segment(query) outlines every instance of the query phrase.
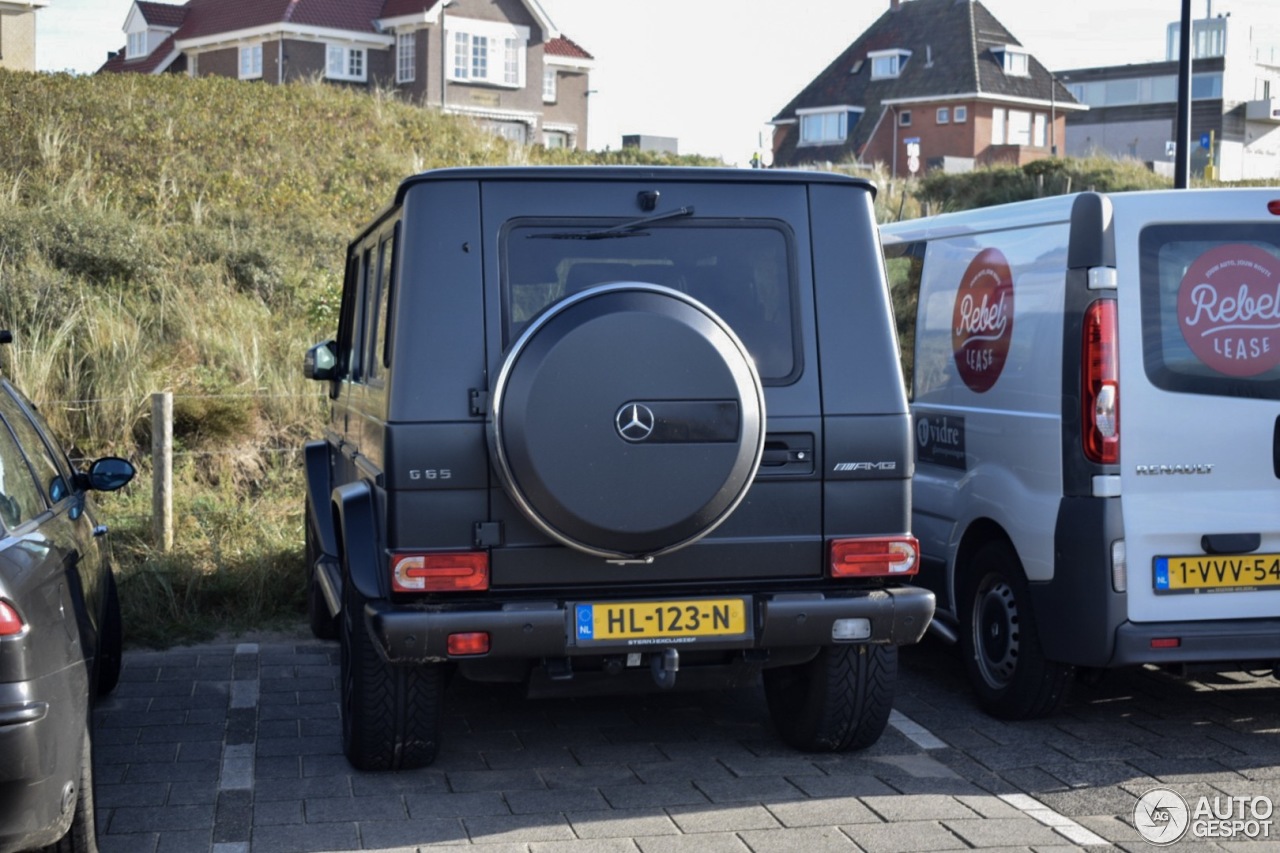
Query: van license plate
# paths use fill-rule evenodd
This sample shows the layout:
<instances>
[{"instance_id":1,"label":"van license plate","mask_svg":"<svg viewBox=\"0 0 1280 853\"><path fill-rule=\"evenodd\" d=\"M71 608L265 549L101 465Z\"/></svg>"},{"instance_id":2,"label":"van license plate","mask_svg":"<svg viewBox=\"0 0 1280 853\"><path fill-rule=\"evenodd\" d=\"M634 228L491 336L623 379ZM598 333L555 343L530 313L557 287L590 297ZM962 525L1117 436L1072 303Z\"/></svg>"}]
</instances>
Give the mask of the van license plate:
<instances>
[{"instance_id":1,"label":"van license plate","mask_svg":"<svg viewBox=\"0 0 1280 853\"><path fill-rule=\"evenodd\" d=\"M1156 593L1215 592L1240 591L1263 588L1280 588L1280 554L1247 554L1243 555L1206 555L1179 557L1156 557L1154 563L1154 589Z\"/></svg>"},{"instance_id":2,"label":"van license plate","mask_svg":"<svg viewBox=\"0 0 1280 853\"><path fill-rule=\"evenodd\" d=\"M743 598L663 601L640 601L578 604L574 606L575 632L577 642L623 642L630 645L655 644L668 640L690 642L699 639L732 639L750 637L747 620L747 599Z\"/></svg>"}]
</instances>

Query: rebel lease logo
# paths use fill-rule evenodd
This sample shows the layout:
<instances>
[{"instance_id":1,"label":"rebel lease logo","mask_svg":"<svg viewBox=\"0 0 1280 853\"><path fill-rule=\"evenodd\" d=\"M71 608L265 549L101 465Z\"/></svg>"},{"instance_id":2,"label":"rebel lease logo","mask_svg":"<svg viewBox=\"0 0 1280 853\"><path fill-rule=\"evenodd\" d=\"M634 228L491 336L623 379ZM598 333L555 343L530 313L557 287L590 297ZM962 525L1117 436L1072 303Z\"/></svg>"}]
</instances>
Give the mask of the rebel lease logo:
<instances>
[{"instance_id":1,"label":"rebel lease logo","mask_svg":"<svg viewBox=\"0 0 1280 853\"><path fill-rule=\"evenodd\" d=\"M1259 247L1245 244L1229 244L1216 247L1200 255L1188 269L1179 287L1177 305L1180 330L1188 346L1200 361L1221 374L1238 377L1256 376L1280 365L1280 260Z\"/></svg>"},{"instance_id":2,"label":"rebel lease logo","mask_svg":"<svg viewBox=\"0 0 1280 853\"><path fill-rule=\"evenodd\" d=\"M952 342L954 359L961 379L972 391L979 393L989 390L998 379L1007 360L1013 328L1014 298L1012 277L1007 259L998 249L988 248L979 253L967 267L956 295L952 326Z\"/></svg>"}]
</instances>

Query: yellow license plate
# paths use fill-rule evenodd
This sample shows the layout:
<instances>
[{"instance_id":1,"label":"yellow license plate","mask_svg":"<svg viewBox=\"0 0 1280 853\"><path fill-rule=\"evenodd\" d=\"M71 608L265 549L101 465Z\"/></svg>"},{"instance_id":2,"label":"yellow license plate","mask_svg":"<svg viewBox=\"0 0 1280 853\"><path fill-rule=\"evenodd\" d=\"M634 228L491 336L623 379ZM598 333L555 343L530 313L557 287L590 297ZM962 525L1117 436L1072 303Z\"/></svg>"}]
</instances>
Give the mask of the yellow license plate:
<instances>
[{"instance_id":1,"label":"yellow license plate","mask_svg":"<svg viewBox=\"0 0 1280 853\"><path fill-rule=\"evenodd\" d=\"M1280 554L1245 554L1241 555L1206 555L1175 557L1156 557L1154 563L1154 588L1156 593L1202 592L1225 592L1280 587Z\"/></svg>"},{"instance_id":2,"label":"yellow license plate","mask_svg":"<svg viewBox=\"0 0 1280 853\"><path fill-rule=\"evenodd\" d=\"M691 642L701 639L729 639L749 636L746 598L664 601L641 601L574 604L575 633L578 643L604 641L641 645L657 644L666 641Z\"/></svg>"}]
</instances>

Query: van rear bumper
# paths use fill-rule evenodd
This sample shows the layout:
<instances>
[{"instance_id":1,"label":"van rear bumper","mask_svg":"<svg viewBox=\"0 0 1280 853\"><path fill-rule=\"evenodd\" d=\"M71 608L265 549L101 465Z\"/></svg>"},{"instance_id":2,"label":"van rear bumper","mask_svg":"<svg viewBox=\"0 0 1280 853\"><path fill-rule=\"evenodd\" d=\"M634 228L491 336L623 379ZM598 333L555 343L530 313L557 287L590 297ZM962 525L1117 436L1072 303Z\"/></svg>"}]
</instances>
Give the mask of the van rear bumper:
<instances>
[{"instance_id":1,"label":"van rear bumper","mask_svg":"<svg viewBox=\"0 0 1280 853\"><path fill-rule=\"evenodd\" d=\"M1110 666L1149 664L1221 663L1228 670L1236 663L1267 661L1280 662L1280 619L1251 619L1196 622L1124 623L1117 628L1115 650ZM1152 648L1153 640L1169 640L1178 639L1178 646L1169 648Z\"/></svg>"}]
</instances>

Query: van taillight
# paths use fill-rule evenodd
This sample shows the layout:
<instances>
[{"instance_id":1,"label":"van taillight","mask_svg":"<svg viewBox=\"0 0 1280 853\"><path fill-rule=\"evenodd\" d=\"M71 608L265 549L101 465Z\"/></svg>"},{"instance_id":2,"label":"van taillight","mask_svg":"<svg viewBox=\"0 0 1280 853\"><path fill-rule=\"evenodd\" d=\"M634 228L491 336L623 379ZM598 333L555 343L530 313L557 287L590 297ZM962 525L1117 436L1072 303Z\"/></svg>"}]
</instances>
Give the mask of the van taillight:
<instances>
[{"instance_id":1,"label":"van taillight","mask_svg":"<svg viewBox=\"0 0 1280 853\"><path fill-rule=\"evenodd\" d=\"M1116 300L1102 299L1091 304L1085 313L1083 349L1082 425L1084 453L1090 461L1115 465L1119 460L1120 424L1120 403L1118 365L1118 342Z\"/></svg>"},{"instance_id":2,"label":"van taillight","mask_svg":"<svg viewBox=\"0 0 1280 853\"><path fill-rule=\"evenodd\" d=\"M1268 202L1267 208L1270 213L1274 215L1280 216L1280 200L1273 200Z\"/></svg>"},{"instance_id":3,"label":"van taillight","mask_svg":"<svg viewBox=\"0 0 1280 853\"><path fill-rule=\"evenodd\" d=\"M427 592L480 591L487 590L489 585L489 571L488 558L486 552L455 552L453 553L403 554L393 555L391 560L392 588L398 592Z\"/></svg>"}]
</instances>

